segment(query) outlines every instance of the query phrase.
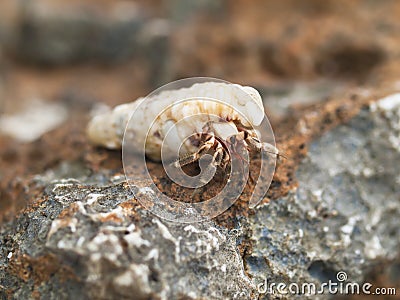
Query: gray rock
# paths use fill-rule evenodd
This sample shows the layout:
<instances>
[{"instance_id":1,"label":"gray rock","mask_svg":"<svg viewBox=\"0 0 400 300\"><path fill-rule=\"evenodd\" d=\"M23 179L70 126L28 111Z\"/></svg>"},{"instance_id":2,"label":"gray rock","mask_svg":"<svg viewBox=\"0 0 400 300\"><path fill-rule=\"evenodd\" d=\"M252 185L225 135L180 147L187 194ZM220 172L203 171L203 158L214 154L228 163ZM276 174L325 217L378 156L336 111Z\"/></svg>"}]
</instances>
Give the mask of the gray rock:
<instances>
[{"instance_id":1,"label":"gray rock","mask_svg":"<svg viewBox=\"0 0 400 300\"><path fill-rule=\"evenodd\" d=\"M0 44L8 55L21 62L47 67L70 66L74 64L93 64L112 66L124 63L140 63L139 67L148 70L149 83L156 86L165 81L168 74L168 65L170 37L170 23L164 19L149 18L137 5L126 3L113 5L107 12L100 12L94 9L54 9L44 7L34 2L28 1L21 4L19 8L19 16L16 22L0 33Z\"/></svg>"},{"instance_id":2,"label":"gray rock","mask_svg":"<svg viewBox=\"0 0 400 300\"><path fill-rule=\"evenodd\" d=\"M280 84L281 85L261 86L257 87L263 98L265 109L273 116L279 118L288 116L292 113L296 106L304 106L319 103L325 101L328 97L335 98L335 94L341 95L345 88L345 84L341 82L332 80L321 80L312 83L306 82L299 82Z\"/></svg>"},{"instance_id":3,"label":"gray rock","mask_svg":"<svg viewBox=\"0 0 400 300\"><path fill-rule=\"evenodd\" d=\"M35 286L40 294L50 299L112 299L148 299L154 297L165 299L175 299L182 297L197 299L206 295L211 298L229 297L235 293L239 295L249 295L255 288L250 279L244 274L243 263L236 246L238 232L219 227L213 222L190 224L169 223L158 219L141 208L133 209L136 204L130 191L123 183L105 188L85 186L74 180L65 180L49 185L43 195L47 200L35 210L31 211L3 229L1 237L2 245L0 284L8 290L20 285L15 298L23 299L34 289L35 281L22 282L6 269L21 253L36 258L54 254L61 265L68 266L76 278L72 280L66 280L66 275L59 271L47 281Z\"/></svg>"},{"instance_id":4,"label":"gray rock","mask_svg":"<svg viewBox=\"0 0 400 300\"><path fill-rule=\"evenodd\" d=\"M64 15L56 17L52 16L38 18L33 15L26 15L17 29L17 34L13 44L7 45L20 60L45 65L61 65L85 61L103 61L103 63L108 63L126 59L130 57L137 52L137 44L135 39L144 20L138 19L134 19L125 21L102 22L101 19L90 15L79 14L72 16Z\"/></svg>"},{"instance_id":5,"label":"gray rock","mask_svg":"<svg viewBox=\"0 0 400 300\"><path fill-rule=\"evenodd\" d=\"M399 229L400 211L398 162L400 158L400 96L396 95L379 102L364 110L350 122L331 131L312 143L308 156L301 164L297 173L299 187L287 196L256 208L254 214L247 218L237 216L237 229L229 230L211 221L203 223L185 224L170 223L156 218L138 205L126 184L120 183L107 186L90 185L74 180L59 180L48 185L37 203L12 222L4 225L1 230L0 285L4 288L3 297L12 293L17 300L31 298L34 290L47 299L179 299L240 299L273 298L263 291L263 283L313 283L317 285L329 281L338 282L337 271L347 272L348 282L362 282L375 264L387 262L399 256L400 233ZM236 245L248 240L252 241L252 251L241 256ZM294 295L274 295L283 299L294 299ZM325 293L318 298L325 299L331 297ZM298 295L302 300L306 295Z\"/></svg>"},{"instance_id":6,"label":"gray rock","mask_svg":"<svg viewBox=\"0 0 400 300\"><path fill-rule=\"evenodd\" d=\"M302 162L297 173L299 188L286 197L257 208L255 215L249 218L250 226L253 230L253 254L245 258L248 273L255 282L296 283L300 285L304 283L314 283L318 286L323 282L339 282L336 277L338 272L346 272L349 282L362 283L365 275L378 262L387 262L399 256L400 233L399 229L400 204L399 169L398 162L400 158L400 93L382 100L363 111L347 124L339 126L311 144L307 158ZM294 296L281 296L285 299L292 299Z\"/></svg>"},{"instance_id":7,"label":"gray rock","mask_svg":"<svg viewBox=\"0 0 400 300\"><path fill-rule=\"evenodd\" d=\"M226 15L227 6L227 2L224 0L201 0L195 1L173 0L165 0L165 6L170 15L170 18L174 21L178 23L184 23L190 20L194 16L199 13L207 14L205 15L209 16L220 17Z\"/></svg>"}]
</instances>

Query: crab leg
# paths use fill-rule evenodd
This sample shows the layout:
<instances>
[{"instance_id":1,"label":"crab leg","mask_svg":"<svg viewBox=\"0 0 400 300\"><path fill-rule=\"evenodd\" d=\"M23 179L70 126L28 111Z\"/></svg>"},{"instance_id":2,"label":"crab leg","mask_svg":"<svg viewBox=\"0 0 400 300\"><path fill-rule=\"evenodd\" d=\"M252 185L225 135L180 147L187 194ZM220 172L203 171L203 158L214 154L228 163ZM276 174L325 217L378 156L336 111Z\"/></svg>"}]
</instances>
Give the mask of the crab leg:
<instances>
[{"instance_id":1,"label":"crab leg","mask_svg":"<svg viewBox=\"0 0 400 300\"><path fill-rule=\"evenodd\" d=\"M215 142L215 140L214 136L211 136L199 149L197 152L185 155L181 157L173 163L173 166L177 168L185 166L197 161L214 146Z\"/></svg>"}]
</instances>

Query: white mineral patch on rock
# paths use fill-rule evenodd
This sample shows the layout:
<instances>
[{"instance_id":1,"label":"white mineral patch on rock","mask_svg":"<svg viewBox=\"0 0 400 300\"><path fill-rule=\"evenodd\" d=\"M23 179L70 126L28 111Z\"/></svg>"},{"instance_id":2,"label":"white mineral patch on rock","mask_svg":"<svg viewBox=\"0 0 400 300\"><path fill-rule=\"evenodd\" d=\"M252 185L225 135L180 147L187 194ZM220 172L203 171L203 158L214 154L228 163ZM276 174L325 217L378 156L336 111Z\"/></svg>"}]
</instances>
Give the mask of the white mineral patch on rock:
<instances>
[{"instance_id":1,"label":"white mineral patch on rock","mask_svg":"<svg viewBox=\"0 0 400 300\"><path fill-rule=\"evenodd\" d=\"M400 107L400 93L396 93L388 96L371 105L371 110L378 108L382 110L389 111L393 110L397 107Z\"/></svg>"}]
</instances>

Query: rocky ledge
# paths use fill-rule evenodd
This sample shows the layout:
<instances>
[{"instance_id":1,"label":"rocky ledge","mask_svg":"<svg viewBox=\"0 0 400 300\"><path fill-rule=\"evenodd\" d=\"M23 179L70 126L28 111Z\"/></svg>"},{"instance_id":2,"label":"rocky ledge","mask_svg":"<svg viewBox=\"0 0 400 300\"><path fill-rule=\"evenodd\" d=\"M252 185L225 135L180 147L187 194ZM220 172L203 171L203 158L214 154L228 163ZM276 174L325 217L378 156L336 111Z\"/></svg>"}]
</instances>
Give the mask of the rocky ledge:
<instances>
[{"instance_id":1,"label":"rocky ledge","mask_svg":"<svg viewBox=\"0 0 400 300\"><path fill-rule=\"evenodd\" d=\"M287 195L258 206L247 217L239 214L234 218L234 226L229 228L214 220L203 223L184 224L172 223L159 219L142 208L120 176L112 177L109 184L68 179L47 182L43 176L34 178L35 185L46 187L29 206L13 220L3 225L0 234L1 253L0 258L0 294L2 298L29 299L33 298L54 299L265 299L276 297L284 299L304 298L308 295L271 295L266 288L269 283L314 283L317 287L328 280L339 283L342 278L337 277L338 272L346 272L347 282L363 283L366 275L378 264L388 265L400 256L400 194L398 164L400 160L400 94L393 94L361 109L359 113L348 122L332 129L310 143L307 155L300 164L296 173L298 187L291 189ZM326 293L318 298L325 299L332 297Z\"/></svg>"}]
</instances>

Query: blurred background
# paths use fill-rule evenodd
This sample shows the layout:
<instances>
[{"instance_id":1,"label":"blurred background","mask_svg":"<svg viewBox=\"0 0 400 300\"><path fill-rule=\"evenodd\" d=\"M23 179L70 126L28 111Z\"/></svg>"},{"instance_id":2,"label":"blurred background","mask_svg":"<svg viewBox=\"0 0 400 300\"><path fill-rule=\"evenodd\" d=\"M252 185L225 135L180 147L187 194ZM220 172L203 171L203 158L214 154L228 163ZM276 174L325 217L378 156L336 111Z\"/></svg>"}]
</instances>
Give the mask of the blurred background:
<instances>
[{"instance_id":1,"label":"blurred background","mask_svg":"<svg viewBox=\"0 0 400 300\"><path fill-rule=\"evenodd\" d=\"M79 106L80 110L100 102L113 105L135 99L172 80L192 76L209 76L258 87L269 98L280 97L288 91L298 93L296 97L308 101L320 99L345 86L364 83L378 78L369 76L391 56L398 56L398 40L400 9L399 1L321 1L317 0L297 1L252 1L202 0L194 1L174 0L126 1L88 0L84 1L46 0L22 0L14 1L0 0L0 88L3 114L15 112L31 101L59 103L65 106Z\"/></svg>"},{"instance_id":2,"label":"blurred background","mask_svg":"<svg viewBox=\"0 0 400 300\"><path fill-rule=\"evenodd\" d=\"M170 81L191 76L209 76L256 87L262 94L267 112L277 135L290 129L290 122L301 109L338 97L349 91L364 87L376 92L389 87L400 88L400 2L396 0L323 0L248 1L242 0L142 0L138 1L102 0L0 0L0 205L1 217L24 206L29 197L23 192L28 178L56 169L60 178L69 176L77 178L83 173L81 161L93 171L101 164L110 163L103 150L93 151L88 150L84 129L91 115L105 108L133 100ZM119 152L115 161L120 164Z\"/></svg>"},{"instance_id":3,"label":"blurred background","mask_svg":"<svg viewBox=\"0 0 400 300\"><path fill-rule=\"evenodd\" d=\"M171 81L192 76L209 76L256 87L262 93L267 113L278 137L290 129L290 122L302 108L342 96L346 92L365 86L373 91L380 91L387 86L399 88L400 28L400 3L395 0L372 1L368 0L247 1L209 0L148 0L132 1L88 0L84 1L68 0L0 0L0 208L6 209L12 199L20 199L15 188L29 176L40 174L67 161L89 161L92 171L97 162L106 160L101 152L88 151L84 129L90 116L106 107L134 100Z\"/></svg>"}]
</instances>

